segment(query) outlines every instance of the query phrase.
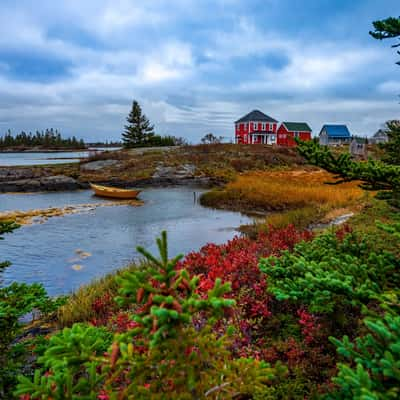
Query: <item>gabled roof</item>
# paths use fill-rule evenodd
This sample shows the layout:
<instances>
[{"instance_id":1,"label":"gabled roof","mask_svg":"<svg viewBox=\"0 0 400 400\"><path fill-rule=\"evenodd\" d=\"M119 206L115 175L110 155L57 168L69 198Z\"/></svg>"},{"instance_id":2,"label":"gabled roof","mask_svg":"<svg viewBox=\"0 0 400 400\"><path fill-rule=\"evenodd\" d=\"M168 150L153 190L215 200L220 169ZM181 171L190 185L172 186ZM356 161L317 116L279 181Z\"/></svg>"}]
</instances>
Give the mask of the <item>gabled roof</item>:
<instances>
[{"instance_id":1,"label":"gabled roof","mask_svg":"<svg viewBox=\"0 0 400 400\"><path fill-rule=\"evenodd\" d=\"M379 129L373 136L374 138L381 137L388 137L387 133L388 132L382 129Z\"/></svg>"},{"instance_id":2,"label":"gabled roof","mask_svg":"<svg viewBox=\"0 0 400 400\"><path fill-rule=\"evenodd\" d=\"M301 122L283 122L281 123L285 126L287 130L291 132L295 131L302 132L311 132L312 130L307 123Z\"/></svg>"},{"instance_id":3,"label":"gabled roof","mask_svg":"<svg viewBox=\"0 0 400 400\"><path fill-rule=\"evenodd\" d=\"M274 119L258 110L254 110L252 111L241 118L238 120L234 122L237 123L255 121L259 122L257 121L264 122L262 121L268 122L272 122L274 123L279 122Z\"/></svg>"},{"instance_id":4,"label":"gabled roof","mask_svg":"<svg viewBox=\"0 0 400 400\"><path fill-rule=\"evenodd\" d=\"M341 137L351 138L351 135L346 125L333 125L327 124L322 127L320 134L321 134L324 128L329 138L330 137L336 137L334 138Z\"/></svg>"}]
</instances>

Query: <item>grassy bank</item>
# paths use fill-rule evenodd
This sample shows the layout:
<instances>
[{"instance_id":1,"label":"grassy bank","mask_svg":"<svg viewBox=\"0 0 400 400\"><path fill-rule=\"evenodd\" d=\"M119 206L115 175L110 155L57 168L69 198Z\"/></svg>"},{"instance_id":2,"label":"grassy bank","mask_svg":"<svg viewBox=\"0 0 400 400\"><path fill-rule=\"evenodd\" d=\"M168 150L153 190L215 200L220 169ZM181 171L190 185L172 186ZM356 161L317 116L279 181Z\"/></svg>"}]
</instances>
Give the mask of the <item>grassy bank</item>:
<instances>
[{"instance_id":1,"label":"grassy bank","mask_svg":"<svg viewBox=\"0 0 400 400\"><path fill-rule=\"evenodd\" d=\"M335 217L334 210L340 210L346 213L350 209L358 207L361 201L366 195L358 186L358 182L351 182L339 185L328 184L334 182L333 175L319 170L299 170L267 171L251 171L240 175L233 181L228 183L222 188L215 189L204 194L201 198L201 203L209 207L222 208L247 212L252 212L256 211L270 214L264 223L276 226L284 226L291 223L302 228L330 214Z\"/></svg>"},{"instance_id":2,"label":"grassy bank","mask_svg":"<svg viewBox=\"0 0 400 400\"><path fill-rule=\"evenodd\" d=\"M304 165L304 160L297 153L295 149L287 148L282 148L260 145L255 146L249 145L221 144L213 145L200 145L161 149L135 149L98 153L83 162L113 159L119 161L115 165L102 168L95 171L84 171L77 165L54 166L50 168L56 173L68 175L78 179L83 182L110 181L133 181L151 178L158 167L165 167L178 168L183 165L191 165L195 167L194 176L199 177L209 177L221 182L227 182L233 180L241 172L256 170L267 170L279 168L294 168L300 165Z\"/></svg>"},{"instance_id":3,"label":"grassy bank","mask_svg":"<svg viewBox=\"0 0 400 400\"><path fill-rule=\"evenodd\" d=\"M66 327L78 322L89 322L94 320L95 318L104 317L104 315L100 315L96 307L100 300L105 308L110 307L113 303L113 299L117 296L118 286L115 278L122 275L122 274L141 267L140 265L131 265L106 275L103 277L95 280L89 284L84 285L68 297L66 304L59 308L57 313L56 328L61 328ZM116 310L116 305L111 309Z\"/></svg>"}]
</instances>

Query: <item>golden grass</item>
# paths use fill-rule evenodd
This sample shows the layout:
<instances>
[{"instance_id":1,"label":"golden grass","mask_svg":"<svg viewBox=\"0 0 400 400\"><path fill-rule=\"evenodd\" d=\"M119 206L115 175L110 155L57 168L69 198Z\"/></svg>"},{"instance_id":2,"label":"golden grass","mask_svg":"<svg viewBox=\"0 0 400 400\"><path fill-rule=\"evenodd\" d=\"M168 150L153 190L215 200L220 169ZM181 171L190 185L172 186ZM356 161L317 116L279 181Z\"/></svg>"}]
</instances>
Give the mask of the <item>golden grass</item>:
<instances>
[{"instance_id":1,"label":"golden grass","mask_svg":"<svg viewBox=\"0 0 400 400\"><path fill-rule=\"evenodd\" d=\"M276 228L282 228L290 224L292 224L299 228L306 228L317 219L321 217L324 213L324 207L319 207L308 206L300 208L271 214L267 217L264 222L259 225L259 230L264 229L271 225Z\"/></svg>"},{"instance_id":2,"label":"golden grass","mask_svg":"<svg viewBox=\"0 0 400 400\"><path fill-rule=\"evenodd\" d=\"M80 322L89 322L98 316L92 307L95 300L109 297L110 301L113 302L118 293L120 286L116 281L116 277L133 270L144 268L146 264L144 260L143 260L119 269L100 278L94 280L90 283L82 286L68 297L66 304L60 307L57 312L57 326L61 328L72 325L73 323Z\"/></svg>"},{"instance_id":3,"label":"golden grass","mask_svg":"<svg viewBox=\"0 0 400 400\"><path fill-rule=\"evenodd\" d=\"M114 278L131 269L140 267L140 266L133 265L119 270L115 272L108 274L101 278L97 279L90 283L82 286L69 297L66 304L59 308L57 315L57 324L61 327L71 326L73 323L80 322L88 322L97 316L92 306L94 301L107 295L113 298L116 296L119 287Z\"/></svg>"},{"instance_id":4,"label":"golden grass","mask_svg":"<svg viewBox=\"0 0 400 400\"><path fill-rule=\"evenodd\" d=\"M357 201L363 196L363 191L358 186L358 182L351 182L338 185L329 185L325 183L334 181L332 174L322 171L314 171L296 170L294 171L259 171L249 172L238 176L236 180L227 184L224 189L211 191L203 196L202 200L203 204L220 207L224 207L249 211L255 210L276 211L306 208L312 207L337 208L344 207Z\"/></svg>"},{"instance_id":5,"label":"golden grass","mask_svg":"<svg viewBox=\"0 0 400 400\"><path fill-rule=\"evenodd\" d=\"M62 327L70 326L76 322L87 322L96 317L96 315L92 307L94 300L108 293L113 296L114 296L117 290L117 286L114 277L110 275L108 275L103 278L97 280L91 284L80 288L69 297L66 304L59 308L57 315L57 323Z\"/></svg>"}]
</instances>

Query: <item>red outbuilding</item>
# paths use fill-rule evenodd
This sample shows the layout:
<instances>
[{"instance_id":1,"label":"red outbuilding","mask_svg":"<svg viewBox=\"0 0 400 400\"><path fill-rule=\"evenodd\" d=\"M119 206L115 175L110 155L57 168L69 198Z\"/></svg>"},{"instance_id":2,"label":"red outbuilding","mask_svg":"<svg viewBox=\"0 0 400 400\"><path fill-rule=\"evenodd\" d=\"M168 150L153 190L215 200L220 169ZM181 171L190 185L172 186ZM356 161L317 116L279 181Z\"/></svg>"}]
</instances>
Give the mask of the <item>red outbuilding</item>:
<instances>
[{"instance_id":1,"label":"red outbuilding","mask_svg":"<svg viewBox=\"0 0 400 400\"><path fill-rule=\"evenodd\" d=\"M294 139L296 137L304 141L308 141L311 140L311 133L312 131L308 124L303 122L282 122L277 132L277 144L283 146L287 146L292 147L297 145Z\"/></svg>"}]
</instances>

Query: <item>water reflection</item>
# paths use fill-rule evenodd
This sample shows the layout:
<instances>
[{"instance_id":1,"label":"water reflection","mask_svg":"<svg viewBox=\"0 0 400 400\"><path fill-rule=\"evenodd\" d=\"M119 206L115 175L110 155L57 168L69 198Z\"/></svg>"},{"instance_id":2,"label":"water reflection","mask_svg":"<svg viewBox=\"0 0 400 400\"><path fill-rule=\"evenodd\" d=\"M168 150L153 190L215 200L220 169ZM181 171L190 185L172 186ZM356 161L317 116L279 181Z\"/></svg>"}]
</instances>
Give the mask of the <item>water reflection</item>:
<instances>
[{"instance_id":1,"label":"water reflection","mask_svg":"<svg viewBox=\"0 0 400 400\"><path fill-rule=\"evenodd\" d=\"M83 214L52 218L43 224L26 226L9 235L0 244L1 259L8 259L14 264L2 272L3 285L14 281L43 283L51 295L67 293L94 278L99 277L128 263L138 257L134 246L141 245L156 251L154 239L163 229L168 230L171 256L197 249L208 242L223 243L237 234L233 228L252 221L247 217L233 212L213 210L202 207L194 199L193 188L170 188L166 189L148 189L143 191L140 196L145 203L142 207L119 206L115 207L100 207ZM98 198L92 198L90 190L81 192L22 195L0 195L0 211L14 209L46 208L52 206L98 202ZM196 189L196 199L201 192Z\"/></svg>"}]
</instances>

